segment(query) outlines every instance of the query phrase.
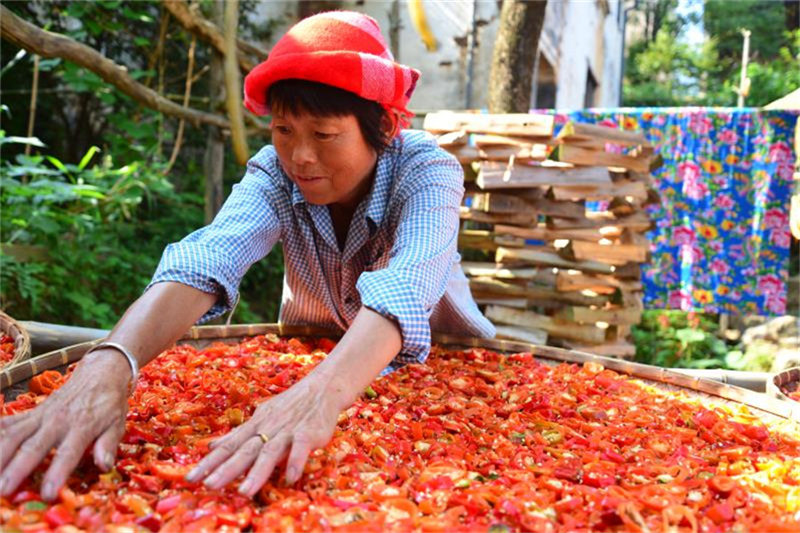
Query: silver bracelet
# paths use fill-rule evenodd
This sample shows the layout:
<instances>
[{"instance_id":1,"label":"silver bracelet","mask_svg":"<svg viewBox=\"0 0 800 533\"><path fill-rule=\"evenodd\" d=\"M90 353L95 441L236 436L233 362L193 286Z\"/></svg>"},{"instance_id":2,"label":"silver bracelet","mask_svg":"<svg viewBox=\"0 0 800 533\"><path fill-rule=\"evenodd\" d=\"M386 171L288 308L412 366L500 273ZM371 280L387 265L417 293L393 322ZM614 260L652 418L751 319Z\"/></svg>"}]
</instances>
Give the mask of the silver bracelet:
<instances>
[{"instance_id":1,"label":"silver bracelet","mask_svg":"<svg viewBox=\"0 0 800 533\"><path fill-rule=\"evenodd\" d=\"M138 381L139 370L138 363L136 359L127 348L120 344L119 343L107 341L108 342L102 342L94 346L87 351L85 355L87 355L92 352L105 348L111 348L117 350L125 356L131 368L132 376L129 385L129 394L132 393L135 388Z\"/></svg>"}]
</instances>

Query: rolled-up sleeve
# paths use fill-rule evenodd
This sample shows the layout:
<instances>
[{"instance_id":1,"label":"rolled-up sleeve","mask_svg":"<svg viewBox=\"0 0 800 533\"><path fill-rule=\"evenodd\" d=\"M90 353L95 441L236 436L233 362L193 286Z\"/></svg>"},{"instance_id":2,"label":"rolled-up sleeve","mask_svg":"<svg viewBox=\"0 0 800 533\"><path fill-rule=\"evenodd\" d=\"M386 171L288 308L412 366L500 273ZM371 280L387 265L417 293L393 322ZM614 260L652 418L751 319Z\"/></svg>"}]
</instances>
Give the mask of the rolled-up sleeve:
<instances>
[{"instance_id":1,"label":"rolled-up sleeve","mask_svg":"<svg viewBox=\"0 0 800 533\"><path fill-rule=\"evenodd\" d=\"M279 218L270 200L269 178L256 162L257 156L248 165L247 173L241 181L233 187L232 192L211 224L192 233L179 242L167 246L148 288L157 283L168 281L178 282L218 296L217 302L197 323L205 322L230 310L238 299L238 288L241 280L251 265L264 257L280 238L281 230Z\"/></svg>"},{"instance_id":2,"label":"rolled-up sleeve","mask_svg":"<svg viewBox=\"0 0 800 533\"><path fill-rule=\"evenodd\" d=\"M457 258L457 241L459 222L459 207L463 194L463 171L457 161L434 145L426 161L408 166L401 171L401 186L397 193L405 196L402 206L388 265L384 269L361 273L356 286L363 305L395 321L401 330L403 341L401 352L392 363L398 365L414 362L424 362L429 354L431 341L430 318L433 309L445 292L454 262Z\"/></svg>"}]
</instances>

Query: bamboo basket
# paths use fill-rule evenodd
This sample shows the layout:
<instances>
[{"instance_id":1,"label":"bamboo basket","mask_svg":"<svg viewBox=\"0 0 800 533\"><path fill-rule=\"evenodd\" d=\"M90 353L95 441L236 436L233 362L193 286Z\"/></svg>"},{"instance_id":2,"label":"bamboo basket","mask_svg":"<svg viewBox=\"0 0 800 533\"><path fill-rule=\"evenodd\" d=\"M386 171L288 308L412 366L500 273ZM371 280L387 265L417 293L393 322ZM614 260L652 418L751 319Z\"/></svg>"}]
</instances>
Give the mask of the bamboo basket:
<instances>
[{"instance_id":1,"label":"bamboo basket","mask_svg":"<svg viewBox=\"0 0 800 533\"><path fill-rule=\"evenodd\" d=\"M788 393L800 390L800 367L793 367L780 372L774 375L767 383L768 393L780 399L796 405L800 408L800 403L788 397Z\"/></svg>"},{"instance_id":2,"label":"bamboo basket","mask_svg":"<svg viewBox=\"0 0 800 533\"><path fill-rule=\"evenodd\" d=\"M0 333L9 335L14 341L15 349L13 359L4 365L0 362L0 368L9 368L29 358L31 354L31 344L29 336L27 332L19 323L0 309Z\"/></svg>"},{"instance_id":3,"label":"bamboo basket","mask_svg":"<svg viewBox=\"0 0 800 533\"><path fill-rule=\"evenodd\" d=\"M692 397L708 402L731 405L745 405L766 422L787 424L795 431L800 431L800 403L783 401L773 397L728 384L690 376L658 367L576 351L515 341L461 337L434 333L432 342L451 349L484 348L506 353L529 352L545 364L576 363L594 362L622 374L635 378L664 391L681 391ZM247 337L265 334L275 334L281 336L314 337L339 337L341 332L306 326L290 326L279 324L249 324L251 325L207 326L194 327L177 343L202 348L214 342L236 343ZM80 360L89 349L100 341L96 340L79 344L38 356L10 367L0 372L0 390L8 401L27 390L27 383L30 378L46 370L54 369L64 371L70 363Z\"/></svg>"}]
</instances>

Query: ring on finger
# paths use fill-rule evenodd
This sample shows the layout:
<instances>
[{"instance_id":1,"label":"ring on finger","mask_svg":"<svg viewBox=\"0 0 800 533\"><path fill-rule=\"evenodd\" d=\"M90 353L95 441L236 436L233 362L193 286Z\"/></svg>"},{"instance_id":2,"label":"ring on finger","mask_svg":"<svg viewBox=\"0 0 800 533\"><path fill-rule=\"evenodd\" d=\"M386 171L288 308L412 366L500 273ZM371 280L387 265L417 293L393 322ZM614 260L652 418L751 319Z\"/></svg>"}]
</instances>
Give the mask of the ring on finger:
<instances>
[{"instance_id":1,"label":"ring on finger","mask_svg":"<svg viewBox=\"0 0 800 533\"><path fill-rule=\"evenodd\" d=\"M264 433L257 433L257 435L261 440L263 444L269 443L270 437L268 436Z\"/></svg>"}]
</instances>

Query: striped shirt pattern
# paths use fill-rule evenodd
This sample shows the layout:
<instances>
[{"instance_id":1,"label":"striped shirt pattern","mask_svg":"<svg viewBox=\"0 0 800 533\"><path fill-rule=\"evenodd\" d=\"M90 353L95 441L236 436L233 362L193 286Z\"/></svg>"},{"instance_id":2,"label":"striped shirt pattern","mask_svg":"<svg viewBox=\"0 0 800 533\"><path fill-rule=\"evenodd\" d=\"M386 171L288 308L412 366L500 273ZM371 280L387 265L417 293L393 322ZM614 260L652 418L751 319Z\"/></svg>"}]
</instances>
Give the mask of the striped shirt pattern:
<instances>
[{"instance_id":1,"label":"striped shirt pattern","mask_svg":"<svg viewBox=\"0 0 800 533\"><path fill-rule=\"evenodd\" d=\"M339 248L327 206L309 204L283 170L272 145L262 148L249 162L245 176L234 188L213 223L166 247L151 284L173 280L219 296L218 301L199 322L214 318L232 309L238 300L238 285L250 266L264 257L278 241L283 245L285 272L280 318L281 323L337 328L345 332L363 305L397 322L403 338L402 350L383 374L410 362L425 362L430 349L431 331L492 338L496 329L479 311L471 295L457 249L460 204L464 193L462 168L454 157L438 147L434 138L424 131L404 130L379 158L373 187L355 210L343 251Z\"/></svg>"}]
</instances>

